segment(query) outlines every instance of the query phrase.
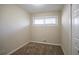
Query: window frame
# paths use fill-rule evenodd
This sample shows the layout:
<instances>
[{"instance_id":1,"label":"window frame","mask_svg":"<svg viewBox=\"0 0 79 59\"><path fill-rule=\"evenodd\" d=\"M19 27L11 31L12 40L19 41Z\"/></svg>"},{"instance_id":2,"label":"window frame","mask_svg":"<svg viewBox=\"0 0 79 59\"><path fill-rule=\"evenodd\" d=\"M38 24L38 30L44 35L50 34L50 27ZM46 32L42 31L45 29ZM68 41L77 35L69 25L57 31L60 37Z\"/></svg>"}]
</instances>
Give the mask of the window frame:
<instances>
[{"instance_id":1,"label":"window frame","mask_svg":"<svg viewBox=\"0 0 79 59\"><path fill-rule=\"evenodd\" d=\"M33 16L32 19L32 25L43 25L41 26L46 25L46 26L49 25L53 25L51 26L59 24L58 23L58 16ZM56 24L46 24L45 21L46 23L45 18L47 18L50 17L56 18ZM43 18L44 19L44 23L42 24L34 24L35 17L38 18Z\"/></svg>"}]
</instances>

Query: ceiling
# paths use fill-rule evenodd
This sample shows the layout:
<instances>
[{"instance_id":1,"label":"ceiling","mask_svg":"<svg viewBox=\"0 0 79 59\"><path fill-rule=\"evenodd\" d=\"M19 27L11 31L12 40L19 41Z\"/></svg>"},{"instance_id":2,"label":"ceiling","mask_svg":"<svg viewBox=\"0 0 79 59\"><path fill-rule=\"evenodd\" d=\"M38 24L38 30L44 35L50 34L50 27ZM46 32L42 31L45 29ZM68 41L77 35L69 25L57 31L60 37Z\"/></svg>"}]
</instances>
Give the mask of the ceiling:
<instances>
[{"instance_id":1,"label":"ceiling","mask_svg":"<svg viewBox=\"0 0 79 59\"><path fill-rule=\"evenodd\" d=\"M19 6L23 8L30 13L36 13L43 12L56 11L61 11L64 5L62 4L20 4Z\"/></svg>"}]
</instances>

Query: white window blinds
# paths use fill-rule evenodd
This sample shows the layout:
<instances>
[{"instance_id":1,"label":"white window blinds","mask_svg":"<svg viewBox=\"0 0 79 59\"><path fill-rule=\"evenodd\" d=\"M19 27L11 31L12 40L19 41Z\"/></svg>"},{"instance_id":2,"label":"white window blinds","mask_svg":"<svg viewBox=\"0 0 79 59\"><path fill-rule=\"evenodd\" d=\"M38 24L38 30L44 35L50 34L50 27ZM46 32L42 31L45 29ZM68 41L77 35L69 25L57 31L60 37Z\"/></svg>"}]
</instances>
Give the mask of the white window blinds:
<instances>
[{"instance_id":1,"label":"white window blinds","mask_svg":"<svg viewBox=\"0 0 79 59\"><path fill-rule=\"evenodd\" d=\"M49 24L47 25L51 24L50 25L52 24L53 25L57 24L57 17L55 16L48 16L36 17L34 15L33 20L33 24L40 25L47 24L45 25Z\"/></svg>"}]
</instances>

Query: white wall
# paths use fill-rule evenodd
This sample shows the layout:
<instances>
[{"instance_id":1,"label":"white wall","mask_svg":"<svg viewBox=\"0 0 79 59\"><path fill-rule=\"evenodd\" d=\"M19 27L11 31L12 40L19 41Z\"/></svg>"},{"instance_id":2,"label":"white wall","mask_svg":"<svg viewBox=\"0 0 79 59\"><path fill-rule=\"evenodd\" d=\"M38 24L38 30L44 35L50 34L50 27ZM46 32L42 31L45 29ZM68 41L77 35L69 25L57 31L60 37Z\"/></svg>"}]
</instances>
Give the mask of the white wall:
<instances>
[{"instance_id":1,"label":"white wall","mask_svg":"<svg viewBox=\"0 0 79 59\"><path fill-rule=\"evenodd\" d=\"M27 12L16 5L0 5L0 46L1 50L0 48L0 54L6 54L15 49L26 42L29 42L30 41L29 37L30 39L29 35L30 37L29 28L29 23L30 25L29 21L30 17L29 19L29 14Z\"/></svg>"},{"instance_id":2,"label":"white wall","mask_svg":"<svg viewBox=\"0 0 79 59\"><path fill-rule=\"evenodd\" d=\"M46 13L40 13L32 14L32 16L58 16L58 24L55 26L38 26L40 25L33 26L33 24L31 30L32 34L32 41L39 42L49 43L54 44L60 44L60 12L48 12Z\"/></svg>"},{"instance_id":3,"label":"white wall","mask_svg":"<svg viewBox=\"0 0 79 59\"><path fill-rule=\"evenodd\" d=\"M71 54L71 46L72 48L71 43L71 5L65 5L63 10L62 13L62 25L61 29L62 33L61 36L62 34L62 41L61 39L62 47L65 55L66 54Z\"/></svg>"}]
</instances>

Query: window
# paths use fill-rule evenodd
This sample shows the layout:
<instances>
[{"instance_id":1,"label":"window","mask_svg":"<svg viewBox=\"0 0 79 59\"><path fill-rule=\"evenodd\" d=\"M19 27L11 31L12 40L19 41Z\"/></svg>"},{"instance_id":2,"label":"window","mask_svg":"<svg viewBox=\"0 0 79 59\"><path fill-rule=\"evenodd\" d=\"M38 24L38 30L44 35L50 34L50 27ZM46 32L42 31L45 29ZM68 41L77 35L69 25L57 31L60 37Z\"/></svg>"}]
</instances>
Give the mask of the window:
<instances>
[{"instance_id":1,"label":"window","mask_svg":"<svg viewBox=\"0 0 79 59\"><path fill-rule=\"evenodd\" d=\"M48 23L48 25L52 24L53 25L57 24L57 17L55 16L44 16L42 17L33 17L33 24L41 25L46 24L47 25Z\"/></svg>"},{"instance_id":2,"label":"window","mask_svg":"<svg viewBox=\"0 0 79 59\"><path fill-rule=\"evenodd\" d=\"M33 24L44 24L44 20L42 19L34 19L33 22Z\"/></svg>"},{"instance_id":3,"label":"window","mask_svg":"<svg viewBox=\"0 0 79 59\"><path fill-rule=\"evenodd\" d=\"M56 24L56 18L48 18L46 19L45 20L45 24Z\"/></svg>"}]
</instances>

